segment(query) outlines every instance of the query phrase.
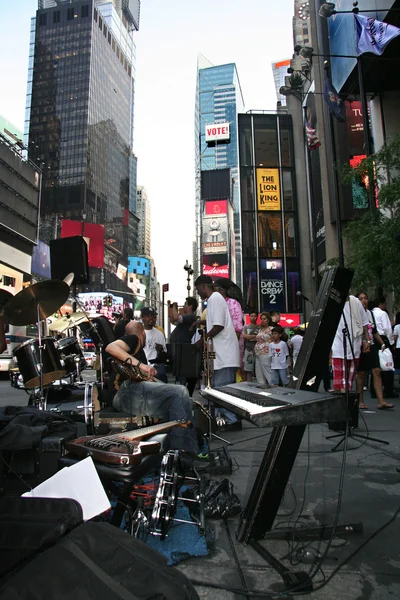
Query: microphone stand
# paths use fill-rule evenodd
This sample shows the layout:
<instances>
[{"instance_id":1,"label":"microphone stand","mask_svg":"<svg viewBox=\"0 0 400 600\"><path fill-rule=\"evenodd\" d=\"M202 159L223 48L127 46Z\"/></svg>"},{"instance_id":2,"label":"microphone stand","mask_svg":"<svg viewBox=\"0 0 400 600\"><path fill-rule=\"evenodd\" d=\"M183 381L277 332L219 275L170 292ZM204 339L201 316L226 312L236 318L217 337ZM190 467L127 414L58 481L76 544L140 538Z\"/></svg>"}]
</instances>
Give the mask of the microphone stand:
<instances>
[{"instance_id":1,"label":"microphone stand","mask_svg":"<svg viewBox=\"0 0 400 600\"><path fill-rule=\"evenodd\" d=\"M342 314L344 321L344 328L342 329L343 341L343 349L345 373L345 391L346 403L348 410L350 413L345 423L345 433L341 434L336 434L331 436L327 436L326 439L333 439L341 437L341 440L330 450L333 452L337 451L346 438L346 435L351 438L358 438L373 441L384 444L389 445L389 442L381 439L371 437L368 435L364 435L353 432L353 428L358 427L358 417L356 424L352 425L349 384L348 380L349 376L349 367L347 359L347 340L348 340L355 369L357 374L357 368L353 345L349 333L349 331L345 315L343 309ZM357 411L357 418L358 416L358 395L354 403L354 407Z\"/></svg>"}]
</instances>

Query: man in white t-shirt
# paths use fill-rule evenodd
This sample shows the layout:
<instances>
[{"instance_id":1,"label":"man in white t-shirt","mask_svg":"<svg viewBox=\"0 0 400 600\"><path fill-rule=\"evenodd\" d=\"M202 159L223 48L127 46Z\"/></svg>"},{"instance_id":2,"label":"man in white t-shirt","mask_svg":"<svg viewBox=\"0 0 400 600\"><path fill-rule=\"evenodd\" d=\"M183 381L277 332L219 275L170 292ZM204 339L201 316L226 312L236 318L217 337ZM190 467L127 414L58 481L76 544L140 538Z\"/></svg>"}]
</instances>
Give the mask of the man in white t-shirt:
<instances>
[{"instance_id":1,"label":"man in white t-shirt","mask_svg":"<svg viewBox=\"0 0 400 600\"><path fill-rule=\"evenodd\" d=\"M157 313L152 307L144 307L141 311L141 317L145 330L146 341L145 342L144 350L148 364L153 364L157 371L157 378L166 383L168 383L165 366L166 348L165 338L162 332L153 325L155 325Z\"/></svg>"},{"instance_id":2,"label":"man in white t-shirt","mask_svg":"<svg viewBox=\"0 0 400 600\"><path fill-rule=\"evenodd\" d=\"M374 301L373 313L375 320L377 331L382 338L383 344L378 346L381 351L386 347L393 351L394 338L391 323L389 317L386 311L387 306L385 297L381 296ZM383 392L384 398L397 398L399 397L398 393L394 390L394 371L382 371L381 376L382 374Z\"/></svg>"},{"instance_id":3,"label":"man in white t-shirt","mask_svg":"<svg viewBox=\"0 0 400 600\"><path fill-rule=\"evenodd\" d=\"M367 327L369 323L366 313L359 299L351 295L346 302L343 311L335 336L332 347L333 388L344 392L348 389L351 390L356 372L362 345L365 351L368 351L368 332ZM344 356L343 329L348 330L345 337L346 347L346 356ZM346 380L346 367L347 369L347 383Z\"/></svg>"},{"instance_id":4,"label":"man in white t-shirt","mask_svg":"<svg viewBox=\"0 0 400 600\"><path fill-rule=\"evenodd\" d=\"M229 311L226 301L220 293L215 291L211 277L206 275L201 275L196 280L194 284L201 299L207 301L206 330L206 339L212 338L216 357L214 360L214 370L212 380L212 384L214 388L220 387L231 383L235 383L236 379L236 372L240 365L240 353L238 340ZM218 409L225 423L224 430L231 429L241 429L241 423L233 412L226 409Z\"/></svg>"}]
</instances>

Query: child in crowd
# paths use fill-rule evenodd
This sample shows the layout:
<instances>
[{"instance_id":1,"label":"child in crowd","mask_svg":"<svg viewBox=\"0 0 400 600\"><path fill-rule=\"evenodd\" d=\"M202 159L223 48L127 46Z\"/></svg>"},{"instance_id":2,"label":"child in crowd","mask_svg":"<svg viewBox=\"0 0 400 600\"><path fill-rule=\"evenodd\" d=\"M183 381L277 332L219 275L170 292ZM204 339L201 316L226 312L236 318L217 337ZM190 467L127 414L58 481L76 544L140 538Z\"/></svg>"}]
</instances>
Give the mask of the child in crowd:
<instances>
[{"instance_id":1,"label":"child in crowd","mask_svg":"<svg viewBox=\"0 0 400 600\"><path fill-rule=\"evenodd\" d=\"M271 384L274 386L279 385L280 380L284 386L288 384L288 379L286 361L289 354L287 343L282 340L283 329L279 326L275 326L272 330L271 334L272 336L272 341L269 345L269 354L271 358Z\"/></svg>"}]
</instances>

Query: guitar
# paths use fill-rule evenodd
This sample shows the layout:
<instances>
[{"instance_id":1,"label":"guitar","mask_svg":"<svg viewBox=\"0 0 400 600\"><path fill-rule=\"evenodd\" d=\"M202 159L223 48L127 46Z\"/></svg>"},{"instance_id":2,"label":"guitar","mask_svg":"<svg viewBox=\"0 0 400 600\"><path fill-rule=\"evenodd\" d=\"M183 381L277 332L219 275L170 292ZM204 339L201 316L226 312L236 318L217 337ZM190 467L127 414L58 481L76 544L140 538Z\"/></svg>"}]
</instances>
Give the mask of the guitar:
<instances>
[{"instance_id":1,"label":"guitar","mask_svg":"<svg viewBox=\"0 0 400 600\"><path fill-rule=\"evenodd\" d=\"M170 421L163 423L107 436L85 436L66 442L66 447L68 451L77 456L84 457L90 456L96 461L108 464L119 465L130 465L140 464L143 455L157 453L160 448L160 443L153 441L146 442L142 439L169 429L176 426L181 427L187 427L191 426L191 422L181 421Z\"/></svg>"}]
</instances>

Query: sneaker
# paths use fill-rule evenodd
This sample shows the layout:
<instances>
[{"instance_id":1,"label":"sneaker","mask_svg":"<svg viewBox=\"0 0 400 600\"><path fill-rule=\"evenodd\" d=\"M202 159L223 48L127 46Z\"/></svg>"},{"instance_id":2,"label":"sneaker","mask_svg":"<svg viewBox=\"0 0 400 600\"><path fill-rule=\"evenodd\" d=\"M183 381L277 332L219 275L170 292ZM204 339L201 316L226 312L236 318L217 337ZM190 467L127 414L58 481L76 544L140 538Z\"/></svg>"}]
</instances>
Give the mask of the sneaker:
<instances>
[{"instance_id":1,"label":"sneaker","mask_svg":"<svg viewBox=\"0 0 400 600\"><path fill-rule=\"evenodd\" d=\"M242 425L241 421L237 421L232 423L227 423L224 425L218 428L218 431L222 432L235 431L241 431L242 429Z\"/></svg>"}]
</instances>

